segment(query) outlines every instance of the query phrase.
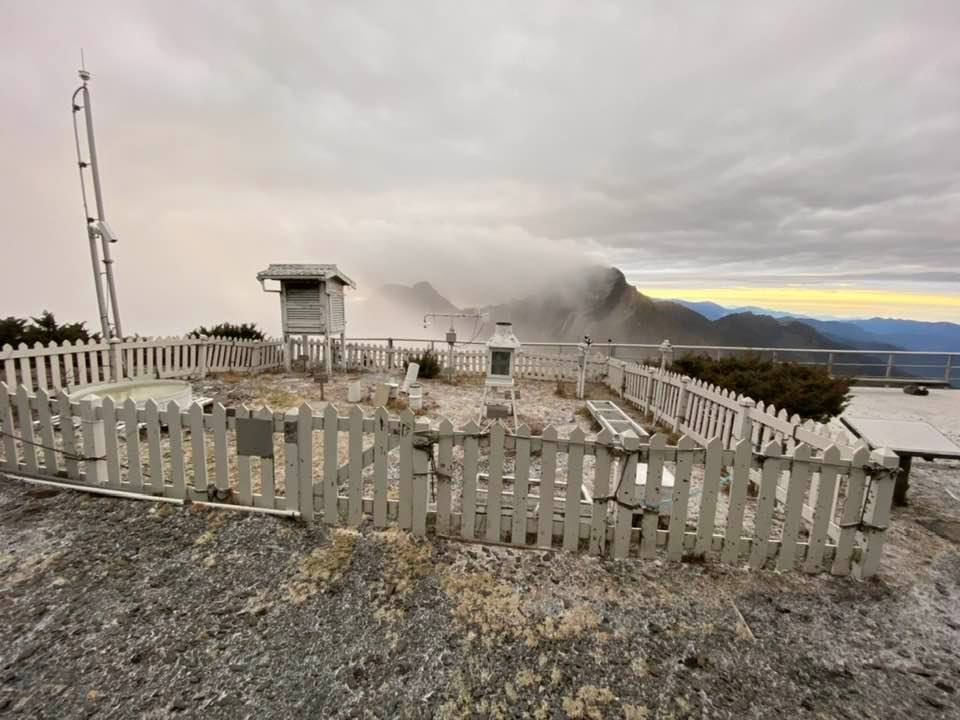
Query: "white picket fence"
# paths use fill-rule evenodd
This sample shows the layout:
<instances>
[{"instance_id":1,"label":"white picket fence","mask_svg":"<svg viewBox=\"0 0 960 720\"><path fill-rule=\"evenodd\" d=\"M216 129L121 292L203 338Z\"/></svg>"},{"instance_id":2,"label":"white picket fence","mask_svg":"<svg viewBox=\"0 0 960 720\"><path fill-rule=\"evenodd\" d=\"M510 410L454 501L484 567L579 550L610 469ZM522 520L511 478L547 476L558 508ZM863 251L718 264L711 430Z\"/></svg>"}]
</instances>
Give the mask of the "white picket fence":
<instances>
[{"instance_id":1,"label":"white picket fence","mask_svg":"<svg viewBox=\"0 0 960 720\"><path fill-rule=\"evenodd\" d=\"M353 370L360 369L387 371L404 366L409 360L429 351L434 352L443 370L450 367L450 357L447 344L437 342L419 345L396 345L392 343L354 342L348 340L345 345L346 367ZM542 350L522 348L516 359L515 373L518 377L537 380L561 380L576 381L579 371L579 357L574 354L549 353ZM467 346L457 346L453 353L453 367L456 374L462 376L479 376L487 373L488 355L486 349L471 349ZM594 352L587 359L587 380L593 382L605 380L607 373L607 356ZM310 341L308 355L313 363L321 364L323 355L322 343ZM333 348L335 365L339 366L341 359L339 343L335 343Z\"/></svg>"},{"instance_id":2,"label":"white picket fence","mask_svg":"<svg viewBox=\"0 0 960 720\"><path fill-rule=\"evenodd\" d=\"M52 343L45 346L37 342L32 348L22 343L17 349L5 344L0 351L0 380L13 387L23 384L31 391L42 390L53 392L122 379L149 377L169 378L186 377L201 377L210 372L263 370L283 366L283 344L279 341L246 341L215 337L205 338L137 338L124 340Z\"/></svg>"},{"instance_id":3,"label":"white picket fence","mask_svg":"<svg viewBox=\"0 0 960 720\"><path fill-rule=\"evenodd\" d=\"M394 525L418 535L431 534L526 547L554 548L619 558L664 556L671 560L710 558L733 564L867 577L877 571L891 504L895 458L858 448L848 460L832 445L819 456L803 441L785 449L773 439L757 453L750 438L728 445L716 434L701 448L691 436L670 447L659 433L643 445L633 433L620 438L606 431L591 439L578 429L562 439L551 426L536 437L524 425L512 434L499 424L482 433L474 422L457 431L448 420L433 428L420 424L409 410L391 417L383 407L366 417L357 406L343 417L332 404L318 414L305 404L292 414L215 405L207 415L199 405L159 407L150 400L140 409L132 400L117 408L111 400L72 402L64 391L54 397L21 385L15 392L0 383L0 470L48 480L61 479L90 490L117 491L279 510L331 525ZM273 452L260 458L237 454L237 424L261 419L273 440ZM676 478L671 489L662 486L665 469Z\"/></svg>"},{"instance_id":4,"label":"white picket fence","mask_svg":"<svg viewBox=\"0 0 960 720\"><path fill-rule=\"evenodd\" d=\"M628 402L652 415L654 420L690 437L702 445L717 435L729 449L735 441L749 436L754 450L759 450L772 440L785 444L803 442L820 451L836 445L847 459L864 442L852 439L843 431L834 432L828 426L809 420L804 421L796 414L790 415L785 411L730 391L665 369L610 359L606 384Z\"/></svg>"},{"instance_id":5,"label":"white picket fence","mask_svg":"<svg viewBox=\"0 0 960 720\"><path fill-rule=\"evenodd\" d=\"M827 458L828 453L847 463L871 456L862 440L852 441L845 432L832 432L828 427L810 420L804 421L796 414L789 416L785 411L718 387L660 368L611 360L607 382L623 399L650 414L654 421L665 425L705 446L717 440L723 448L732 449L745 439L752 451L766 453L768 448L775 448L778 452L792 454L801 446L806 447L813 457ZM840 492L841 486L835 483L826 491L821 478L814 474L800 506L800 517L809 525L813 524L818 511L818 503L829 503L827 532L830 539L837 542L843 531L836 521L837 507L845 502ZM774 499L778 507L789 504L788 488L778 488ZM761 476L753 470L750 481L755 485L760 484ZM882 462L893 462L896 456L890 452Z\"/></svg>"}]
</instances>

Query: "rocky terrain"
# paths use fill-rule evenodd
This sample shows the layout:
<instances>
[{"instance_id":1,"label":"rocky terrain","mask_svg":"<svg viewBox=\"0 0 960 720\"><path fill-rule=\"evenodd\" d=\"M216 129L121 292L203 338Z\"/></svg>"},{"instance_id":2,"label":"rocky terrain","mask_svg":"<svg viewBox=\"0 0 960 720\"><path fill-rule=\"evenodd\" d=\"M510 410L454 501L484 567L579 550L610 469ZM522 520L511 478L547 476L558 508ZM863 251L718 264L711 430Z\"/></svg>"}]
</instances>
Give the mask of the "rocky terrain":
<instances>
[{"instance_id":1,"label":"rocky terrain","mask_svg":"<svg viewBox=\"0 0 960 720\"><path fill-rule=\"evenodd\" d=\"M752 573L716 565L615 562L542 551L519 551L439 540L418 542L399 532L353 532L305 526L283 518L105 498L0 479L0 633L0 716L48 718L526 717L535 718L950 718L960 712L960 561L956 545L943 541L938 552L918 559L910 578L898 576L899 562L872 583L794 574Z\"/></svg>"}]
</instances>

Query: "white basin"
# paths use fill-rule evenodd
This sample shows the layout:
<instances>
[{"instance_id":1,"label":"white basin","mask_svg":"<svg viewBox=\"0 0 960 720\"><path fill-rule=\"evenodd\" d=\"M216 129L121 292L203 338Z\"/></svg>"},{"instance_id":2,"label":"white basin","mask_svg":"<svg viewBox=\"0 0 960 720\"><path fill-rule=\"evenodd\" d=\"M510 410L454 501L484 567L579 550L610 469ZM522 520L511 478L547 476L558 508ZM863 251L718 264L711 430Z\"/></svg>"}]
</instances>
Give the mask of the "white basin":
<instances>
[{"instance_id":1,"label":"white basin","mask_svg":"<svg viewBox=\"0 0 960 720\"><path fill-rule=\"evenodd\" d=\"M99 405L105 397L110 397L118 408L129 399L133 399L141 409L148 399L153 399L160 408L164 408L172 400L176 401L181 408L186 408L192 403L192 389L189 382L178 380L143 379L84 387L71 394L71 400L78 401L91 398L95 405Z\"/></svg>"}]
</instances>

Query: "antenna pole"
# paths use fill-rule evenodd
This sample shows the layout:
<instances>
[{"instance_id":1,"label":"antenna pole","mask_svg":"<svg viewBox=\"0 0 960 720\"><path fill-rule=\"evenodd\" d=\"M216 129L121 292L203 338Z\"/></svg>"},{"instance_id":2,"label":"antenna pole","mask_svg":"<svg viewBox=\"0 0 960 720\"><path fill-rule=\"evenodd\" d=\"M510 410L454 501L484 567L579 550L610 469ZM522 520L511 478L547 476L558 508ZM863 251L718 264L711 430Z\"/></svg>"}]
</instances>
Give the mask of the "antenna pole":
<instances>
[{"instance_id":1,"label":"antenna pole","mask_svg":"<svg viewBox=\"0 0 960 720\"><path fill-rule=\"evenodd\" d=\"M98 220L103 222L105 217L93 125L92 110L89 90L87 84L91 74L84 69L80 69L80 77L83 83L79 90L82 95L89 155L89 160ZM116 287L113 270L113 261L109 247L111 238L104 232L96 230L92 225L89 229L91 233L96 232L100 234L103 260L113 318L113 334L107 326L104 337L107 341L113 336L123 338ZM100 285L98 268L96 281L98 297L101 307L101 322L106 314L102 299L103 292ZM95 255L95 243L91 236L92 249L90 254ZM81 161L81 181L83 163ZM95 259L95 265L99 264Z\"/></svg>"}]
</instances>

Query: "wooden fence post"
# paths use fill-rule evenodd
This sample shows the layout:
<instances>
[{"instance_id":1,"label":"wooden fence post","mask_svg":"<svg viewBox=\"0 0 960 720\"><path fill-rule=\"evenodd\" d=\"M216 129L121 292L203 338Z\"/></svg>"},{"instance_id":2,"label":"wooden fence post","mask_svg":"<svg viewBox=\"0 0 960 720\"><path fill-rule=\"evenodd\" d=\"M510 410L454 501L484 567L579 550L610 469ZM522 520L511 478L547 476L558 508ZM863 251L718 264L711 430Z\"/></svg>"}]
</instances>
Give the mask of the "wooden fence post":
<instances>
[{"instance_id":1,"label":"wooden fence post","mask_svg":"<svg viewBox=\"0 0 960 720\"><path fill-rule=\"evenodd\" d=\"M110 376L111 382L118 382L122 379L124 375L121 356L121 347L122 341L116 337L109 338L110 358Z\"/></svg>"},{"instance_id":2,"label":"wooden fence post","mask_svg":"<svg viewBox=\"0 0 960 720\"><path fill-rule=\"evenodd\" d=\"M655 373L651 370L645 369L641 369L647 376L648 383L645 401L645 411L652 413L654 408L653 406L655 393L656 379Z\"/></svg>"},{"instance_id":3,"label":"wooden fence post","mask_svg":"<svg viewBox=\"0 0 960 720\"><path fill-rule=\"evenodd\" d=\"M681 428L686 426L686 406L689 389L688 386L690 379L687 375L681 378L681 385L679 393L677 408L672 428L674 432L682 432Z\"/></svg>"},{"instance_id":4,"label":"wooden fence post","mask_svg":"<svg viewBox=\"0 0 960 720\"><path fill-rule=\"evenodd\" d=\"M202 379L206 378L208 367L208 360L207 355L208 339L205 335L200 338L200 343L198 347L199 377Z\"/></svg>"},{"instance_id":5,"label":"wooden fence post","mask_svg":"<svg viewBox=\"0 0 960 720\"><path fill-rule=\"evenodd\" d=\"M873 469L868 480L869 493L863 510L861 530L864 539L859 560L854 563L853 572L855 578L862 580L875 574L879 566L888 525L890 521L896 470L899 458L889 448L883 448L873 454L872 460L882 465L882 469Z\"/></svg>"},{"instance_id":6,"label":"wooden fence post","mask_svg":"<svg viewBox=\"0 0 960 720\"><path fill-rule=\"evenodd\" d=\"M736 427L736 440L752 440L752 420L750 410L754 407L755 403L752 399L744 397L740 399L738 403L740 407L737 418ZM731 436L731 448L735 445L734 438Z\"/></svg>"},{"instance_id":7,"label":"wooden fence post","mask_svg":"<svg viewBox=\"0 0 960 720\"><path fill-rule=\"evenodd\" d=\"M296 431L297 463L297 476L296 481L299 487L299 508L301 519L308 523L312 523L314 519L313 464L313 410L306 402L299 406Z\"/></svg>"}]
</instances>

